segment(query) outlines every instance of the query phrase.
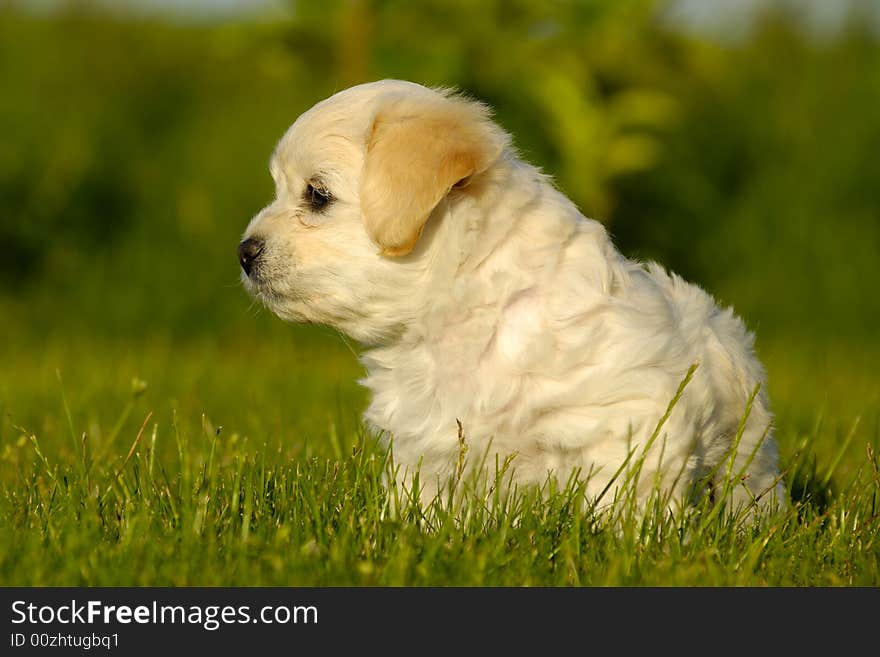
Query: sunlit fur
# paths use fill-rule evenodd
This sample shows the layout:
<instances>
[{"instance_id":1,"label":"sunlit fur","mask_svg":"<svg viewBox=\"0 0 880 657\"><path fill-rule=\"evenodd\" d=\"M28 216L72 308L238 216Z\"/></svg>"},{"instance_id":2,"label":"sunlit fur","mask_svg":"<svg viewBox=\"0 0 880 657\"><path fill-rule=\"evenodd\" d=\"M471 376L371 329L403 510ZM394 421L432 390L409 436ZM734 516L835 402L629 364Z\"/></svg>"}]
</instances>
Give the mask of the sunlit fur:
<instances>
[{"instance_id":1,"label":"sunlit fur","mask_svg":"<svg viewBox=\"0 0 880 657\"><path fill-rule=\"evenodd\" d=\"M734 504L785 502L763 389L764 373L753 351L753 337L730 309L719 309L708 294L655 264L634 263L616 251L601 223L585 218L543 173L521 159L483 105L444 90L432 90L407 82L387 80L345 89L301 115L280 141L270 163L278 197L252 220L243 236L265 240L265 249L244 282L246 289L284 320L323 322L363 343L364 384L373 394L364 418L391 444L402 484L420 467L423 500L429 500L456 473L460 459L459 420L471 465L484 459L486 469L510 456L514 482L543 484L551 476L563 483L577 469L591 497L603 491L632 451L644 448L692 364L699 366L643 462L638 493L645 496L657 482L676 504L689 502L695 484L714 470L716 487L729 472L727 460L752 390L762 384L742 432L732 472L745 475L733 492ZM333 199L320 212L310 208L305 190L318 179Z\"/></svg>"}]
</instances>

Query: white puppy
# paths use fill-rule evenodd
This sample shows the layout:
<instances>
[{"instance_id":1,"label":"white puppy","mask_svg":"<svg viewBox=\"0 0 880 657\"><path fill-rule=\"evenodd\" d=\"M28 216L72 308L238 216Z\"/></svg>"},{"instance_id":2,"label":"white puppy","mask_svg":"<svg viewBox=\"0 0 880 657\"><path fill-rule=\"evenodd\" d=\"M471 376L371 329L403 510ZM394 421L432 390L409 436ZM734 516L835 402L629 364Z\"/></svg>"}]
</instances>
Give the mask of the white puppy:
<instances>
[{"instance_id":1,"label":"white puppy","mask_svg":"<svg viewBox=\"0 0 880 657\"><path fill-rule=\"evenodd\" d=\"M718 488L734 474L733 504L784 504L785 491L777 475L777 452L769 431L771 416L761 388L741 428L751 394L765 379L752 349L753 337L730 309L719 309L704 291L657 266L629 261L616 251L601 223L586 218L540 171L518 158L507 134L491 120L486 106L453 94L402 81L387 80L349 88L319 103L297 119L278 144L269 166L277 188L277 198L250 222L238 251L246 289L283 319L329 324L361 342L372 400L364 416L390 443L404 483L419 469L422 500L429 500L460 472L460 421L470 463L481 462L488 471L510 456L514 482L543 484L549 476L564 484L575 471L586 481L587 495L612 494L641 460L636 493L643 500L657 485L676 504L691 501L699 481ZM699 365L668 417L656 430L692 365Z\"/></svg>"}]
</instances>

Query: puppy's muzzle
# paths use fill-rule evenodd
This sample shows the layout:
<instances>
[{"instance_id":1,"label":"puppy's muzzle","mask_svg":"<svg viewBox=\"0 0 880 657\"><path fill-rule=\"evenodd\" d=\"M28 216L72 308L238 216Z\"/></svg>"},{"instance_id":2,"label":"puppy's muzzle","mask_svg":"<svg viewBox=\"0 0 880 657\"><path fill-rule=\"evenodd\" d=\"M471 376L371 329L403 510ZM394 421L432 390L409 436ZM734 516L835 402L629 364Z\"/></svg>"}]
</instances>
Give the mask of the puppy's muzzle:
<instances>
[{"instance_id":1,"label":"puppy's muzzle","mask_svg":"<svg viewBox=\"0 0 880 657\"><path fill-rule=\"evenodd\" d=\"M249 276L257 260L264 249L265 244L261 239L249 238L240 243L237 251L240 264L245 274Z\"/></svg>"}]
</instances>

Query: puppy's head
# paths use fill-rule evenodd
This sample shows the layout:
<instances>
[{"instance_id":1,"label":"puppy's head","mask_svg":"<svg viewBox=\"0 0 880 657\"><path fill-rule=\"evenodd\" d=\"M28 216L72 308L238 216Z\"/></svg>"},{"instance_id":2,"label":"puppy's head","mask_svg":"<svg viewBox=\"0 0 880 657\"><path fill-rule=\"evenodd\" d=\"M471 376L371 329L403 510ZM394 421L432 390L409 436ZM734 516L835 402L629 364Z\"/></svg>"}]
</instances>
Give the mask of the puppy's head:
<instances>
[{"instance_id":1,"label":"puppy's head","mask_svg":"<svg viewBox=\"0 0 880 657\"><path fill-rule=\"evenodd\" d=\"M404 322L430 266L434 244L420 244L420 237L432 214L439 223L449 206L477 192L471 182L487 173L509 142L506 134L489 119L487 109L479 103L407 82L389 80L352 87L321 102L298 118L280 141L269 165L276 187L276 199L252 219L238 248L243 282L247 290L283 319L326 323L366 342L375 342Z\"/></svg>"}]
</instances>

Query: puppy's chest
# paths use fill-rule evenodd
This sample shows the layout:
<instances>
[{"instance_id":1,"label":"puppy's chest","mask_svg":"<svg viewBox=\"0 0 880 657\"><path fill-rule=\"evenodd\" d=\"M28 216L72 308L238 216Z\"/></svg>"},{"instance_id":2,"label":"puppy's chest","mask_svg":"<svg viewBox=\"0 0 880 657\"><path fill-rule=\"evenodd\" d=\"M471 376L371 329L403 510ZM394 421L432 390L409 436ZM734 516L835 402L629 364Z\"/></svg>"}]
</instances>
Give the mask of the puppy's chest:
<instances>
[{"instance_id":1,"label":"puppy's chest","mask_svg":"<svg viewBox=\"0 0 880 657\"><path fill-rule=\"evenodd\" d=\"M466 321L436 326L420 339L384 348L363 360L370 373L363 382L374 394L367 419L391 433L408 433L407 429L419 425L437 430L454 424L456 420L479 419L480 423L504 423L505 408L509 409L526 378L540 375L541 368L554 362L555 342L543 315L543 305L533 292L525 290L509 298L507 303L468 310Z\"/></svg>"}]
</instances>

